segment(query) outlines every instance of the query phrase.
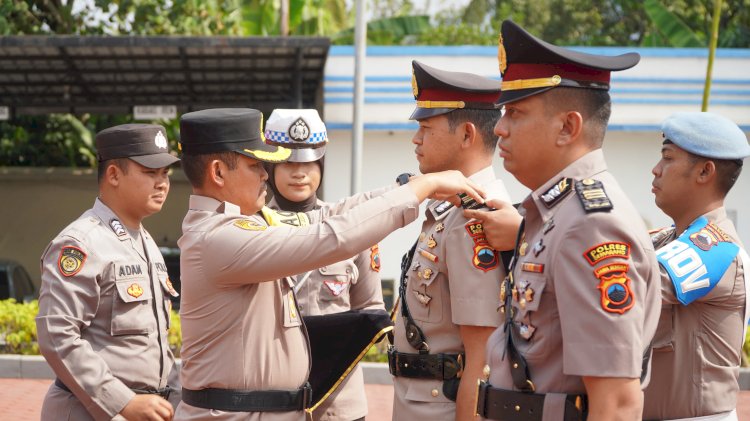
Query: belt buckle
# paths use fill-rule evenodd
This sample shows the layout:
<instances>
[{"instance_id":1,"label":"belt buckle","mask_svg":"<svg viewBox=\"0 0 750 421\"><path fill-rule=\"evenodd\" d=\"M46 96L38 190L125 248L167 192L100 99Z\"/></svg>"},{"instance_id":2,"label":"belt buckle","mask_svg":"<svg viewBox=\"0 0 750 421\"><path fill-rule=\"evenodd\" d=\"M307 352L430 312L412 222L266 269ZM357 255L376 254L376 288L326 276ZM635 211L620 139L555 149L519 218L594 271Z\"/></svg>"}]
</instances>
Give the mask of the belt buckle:
<instances>
[{"instance_id":1,"label":"belt buckle","mask_svg":"<svg viewBox=\"0 0 750 421\"><path fill-rule=\"evenodd\" d=\"M483 395L482 404L482 411L479 410L479 399L480 393L484 395L486 394L486 386L488 385L487 380L477 379L477 385L474 403L474 417L483 416L485 411L485 407L486 399Z\"/></svg>"}]
</instances>

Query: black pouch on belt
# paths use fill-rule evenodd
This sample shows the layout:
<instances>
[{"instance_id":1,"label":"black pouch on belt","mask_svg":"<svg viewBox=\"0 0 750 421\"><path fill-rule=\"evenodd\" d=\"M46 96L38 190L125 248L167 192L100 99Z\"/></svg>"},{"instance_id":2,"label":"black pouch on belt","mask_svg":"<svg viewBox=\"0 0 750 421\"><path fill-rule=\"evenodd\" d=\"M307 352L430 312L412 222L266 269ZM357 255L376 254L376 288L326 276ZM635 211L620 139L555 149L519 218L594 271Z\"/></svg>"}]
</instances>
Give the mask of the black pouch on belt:
<instances>
[{"instance_id":1,"label":"black pouch on belt","mask_svg":"<svg viewBox=\"0 0 750 421\"><path fill-rule=\"evenodd\" d=\"M448 380L444 380L443 383L442 389L444 396L452 401L456 401L461 378L457 377L454 377Z\"/></svg>"}]
</instances>

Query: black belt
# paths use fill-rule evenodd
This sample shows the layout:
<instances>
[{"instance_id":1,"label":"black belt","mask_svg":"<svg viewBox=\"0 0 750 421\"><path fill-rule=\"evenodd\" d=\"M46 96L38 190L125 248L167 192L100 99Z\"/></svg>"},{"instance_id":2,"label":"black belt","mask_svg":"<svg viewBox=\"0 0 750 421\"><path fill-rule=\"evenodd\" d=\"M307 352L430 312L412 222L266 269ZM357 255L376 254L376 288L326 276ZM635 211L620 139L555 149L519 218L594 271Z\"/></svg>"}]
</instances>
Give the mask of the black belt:
<instances>
[{"instance_id":1,"label":"black belt","mask_svg":"<svg viewBox=\"0 0 750 421\"><path fill-rule=\"evenodd\" d=\"M296 390L280 390L258 391L210 388L197 390L182 389L182 400L192 406L207 409L238 412L281 412L302 411L310 406L312 393L311 386L307 383L302 387Z\"/></svg>"},{"instance_id":2,"label":"black belt","mask_svg":"<svg viewBox=\"0 0 750 421\"><path fill-rule=\"evenodd\" d=\"M463 354L419 354L401 353L391 349L388 352L389 371L392 375L398 377L444 380L449 380L458 376L463 371Z\"/></svg>"},{"instance_id":3,"label":"black belt","mask_svg":"<svg viewBox=\"0 0 750 421\"><path fill-rule=\"evenodd\" d=\"M481 382L479 386L476 412L484 418L508 421L535 421L543 419L544 404L546 395L500 389L492 387L486 382ZM588 412L586 395L566 395L565 400L563 421L581 421L586 420Z\"/></svg>"},{"instance_id":4,"label":"black belt","mask_svg":"<svg viewBox=\"0 0 750 421\"><path fill-rule=\"evenodd\" d=\"M165 399L169 398L172 389L168 386L162 389L156 389L152 390L138 389L131 388L132 391L137 394L155 394L160 396ZM56 378L54 383L57 387L70 393L72 393L70 389L58 378Z\"/></svg>"}]
</instances>

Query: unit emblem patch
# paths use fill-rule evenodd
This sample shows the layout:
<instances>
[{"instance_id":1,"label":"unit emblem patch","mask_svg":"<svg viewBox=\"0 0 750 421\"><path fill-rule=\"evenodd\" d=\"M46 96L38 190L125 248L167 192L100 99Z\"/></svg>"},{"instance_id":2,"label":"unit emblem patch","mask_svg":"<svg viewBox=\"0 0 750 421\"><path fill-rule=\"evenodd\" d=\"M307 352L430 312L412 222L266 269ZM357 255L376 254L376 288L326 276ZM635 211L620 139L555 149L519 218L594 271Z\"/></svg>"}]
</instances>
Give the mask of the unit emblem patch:
<instances>
[{"instance_id":1,"label":"unit emblem patch","mask_svg":"<svg viewBox=\"0 0 750 421\"><path fill-rule=\"evenodd\" d=\"M72 246L64 246L61 251L58 260L58 267L62 275L66 277L72 276L78 273L82 268L87 256L83 251L76 247Z\"/></svg>"},{"instance_id":2,"label":"unit emblem patch","mask_svg":"<svg viewBox=\"0 0 750 421\"><path fill-rule=\"evenodd\" d=\"M702 250L707 251L721 242L732 242L731 238L718 227L716 225L709 223L699 231L694 233L689 236L690 241Z\"/></svg>"},{"instance_id":3,"label":"unit emblem patch","mask_svg":"<svg viewBox=\"0 0 750 421\"><path fill-rule=\"evenodd\" d=\"M497 251L491 248L484 234L483 225L479 222L473 221L475 222L468 222L465 226L466 231L471 237L474 242L472 264L478 269L487 272L496 268L499 266L499 255Z\"/></svg>"},{"instance_id":4,"label":"unit emblem patch","mask_svg":"<svg viewBox=\"0 0 750 421\"><path fill-rule=\"evenodd\" d=\"M601 305L604 310L608 312L623 314L633 307L635 300L630 285L630 280L625 273L619 273L608 276L606 275L601 276L598 288L601 292Z\"/></svg>"}]
</instances>

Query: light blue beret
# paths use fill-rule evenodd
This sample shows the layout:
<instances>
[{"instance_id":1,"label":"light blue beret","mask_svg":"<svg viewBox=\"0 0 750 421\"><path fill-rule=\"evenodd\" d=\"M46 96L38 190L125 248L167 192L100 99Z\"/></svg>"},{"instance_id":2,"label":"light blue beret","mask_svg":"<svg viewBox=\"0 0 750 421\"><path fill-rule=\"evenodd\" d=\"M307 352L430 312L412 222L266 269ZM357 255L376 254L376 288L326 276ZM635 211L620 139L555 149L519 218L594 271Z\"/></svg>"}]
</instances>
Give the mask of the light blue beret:
<instances>
[{"instance_id":1,"label":"light blue beret","mask_svg":"<svg viewBox=\"0 0 750 421\"><path fill-rule=\"evenodd\" d=\"M725 117L710 112L680 112L672 115L663 122L661 128L665 138L685 150L701 157L732 160L737 159L742 159L750 155L750 146L747 138L737 124Z\"/></svg>"}]
</instances>

